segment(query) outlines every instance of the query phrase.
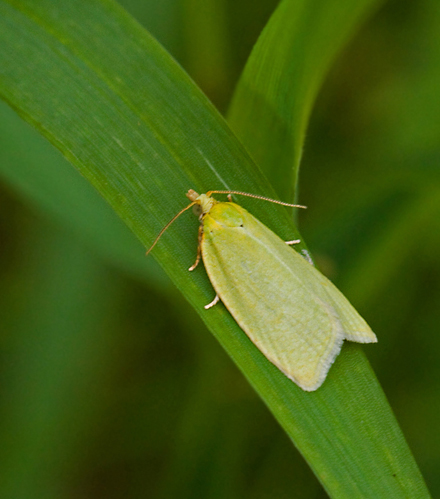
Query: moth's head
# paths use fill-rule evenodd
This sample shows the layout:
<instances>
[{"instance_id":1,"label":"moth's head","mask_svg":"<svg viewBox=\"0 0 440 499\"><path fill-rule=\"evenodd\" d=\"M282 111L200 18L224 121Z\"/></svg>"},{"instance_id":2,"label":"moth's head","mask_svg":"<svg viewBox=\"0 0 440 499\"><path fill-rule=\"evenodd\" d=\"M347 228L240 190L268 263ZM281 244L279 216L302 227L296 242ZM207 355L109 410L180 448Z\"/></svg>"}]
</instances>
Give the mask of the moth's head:
<instances>
[{"instance_id":1,"label":"moth's head","mask_svg":"<svg viewBox=\"0 0 440 499\"><path fill-rule=\"evenodd\" d=\"M212 197L205 194L200 195L194 190L190 189L186 195L190 201L195 203L194 207L195 209L194 211L196 215L204 214L209 213L212 207L217 201Z\"/></svg>"}]
</instances>

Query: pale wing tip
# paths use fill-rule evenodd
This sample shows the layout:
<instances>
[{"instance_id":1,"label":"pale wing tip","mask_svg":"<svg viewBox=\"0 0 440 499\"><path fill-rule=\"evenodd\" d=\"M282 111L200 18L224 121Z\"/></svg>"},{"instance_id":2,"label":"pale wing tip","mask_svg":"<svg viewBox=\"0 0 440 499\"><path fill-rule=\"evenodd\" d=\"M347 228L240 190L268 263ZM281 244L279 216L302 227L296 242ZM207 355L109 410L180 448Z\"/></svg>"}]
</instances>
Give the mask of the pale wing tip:
<instances>
[{"instance_id":1,"label":"pale wing tip","mask_svg":"<svg viewBox=\"0 0 440 499\"><path fill-rule=\"evenodd\" d=\"M299 382L298 380L296 381L292 379L301 389L307 392L317 391L318 387L319 389L325 380L325 378L323 379L321 381L321 379L311 385L306 385Z\"/></svg>"},{"instance_id":2,"label":"pale wing tip","mask_svg":"<svg viewBox=\"0 0 440 499\"><path fill-rule=\"evenodd\" d=\"M311 376L295 376L279 367L283 373L303 390L307 392L316 391L323 384L332 365L340 352L343 341L337 341L335 344L333 349L321 365L319 371L315 371ZM366 331L352 333L346 340L362 343L375 343L378 341L376 335L370 330Z\"/></svg>"},{"instance_id":3,"label":"pale wing tip","mask_svg":"<svg viewBox=\"0 0 440 499\"><path fill-rule=\"evenodd\" d=\"M352 332L349 334L345 334L345 339L349 341L360 343L377 343L378 341L376 335L370 330L366 330L362 331L356 331Z\"/></svg>"},{"instance_id":4,"label":"pale wing tip","mask_svg":"<svg viewBox=\"0 0 440 499\"><path fill-rule=\"evenodd\" d=\"M327 375L329 367L323 372L321 371L317 377L316 373L313 373L313 376L295 376L278 366L277 366L283 374L297 385L304 391L311 392L317 390L323 383Z\"/></svg>"},{"instance_id":5,"label":"pale wing tip","mask_svg":"<svg viewBox=\"0 0 440 499\"><path fill-rule=\"evenodd\" d=\"M304 391L309 392L316 391L324 382L327 376L330 365L325 371L323 371L316 377L312 380L307 379L303 379L289 375L285 373L284 374Z\"/></svg>"},{"instance_id":6,"label":"pale wing tip","mask_svg":"<svg viewBox=\"0 0 440 499\"><path fill-rule=\"evenodd\" d=\"M292 372L287 372L281 368L280 369L283 373L303 390L307 392L316 391L323 384L332 365L339 354L342 347L343 341L344 338L339 334L334 343L333 347L314 369L306 371L301 374L297 372L295 376Z\"/></svg>"}]
</instances>

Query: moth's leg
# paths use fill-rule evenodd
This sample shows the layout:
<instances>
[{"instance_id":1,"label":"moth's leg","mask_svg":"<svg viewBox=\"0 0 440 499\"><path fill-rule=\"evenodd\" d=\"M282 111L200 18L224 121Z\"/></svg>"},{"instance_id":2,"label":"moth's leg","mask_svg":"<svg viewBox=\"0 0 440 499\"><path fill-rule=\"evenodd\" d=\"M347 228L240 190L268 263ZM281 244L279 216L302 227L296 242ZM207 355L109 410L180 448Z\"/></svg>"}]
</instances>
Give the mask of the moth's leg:
<instances>
[{"instance_id":1,"label":"moth's leg","mask_svg":"<svg viewBox=\"0 0 440 499\"><path fill-rule=\"evenodd\" d=\"M195 261L193 265L187 270L192 271L198 266L201 258L201 254L200 245L199 243L197 250L197 256Z\"/></svg>"},{"instance_id":2,"label":"moth's leg","mask_svg":"<svg viewBox=\"0 0 440 499\"><path fill-rule=\"evenodd\" d=\"M227 197L229 202L232 202L232 195L230 194L229 193Z\"/></svg>"},{"instance_id":3,"label":"moth's leg","mask_svg":"<svg viewBox=\"0 0 440 499\"><path fill-rule=\"evenodd\" d=\"M301 242L301 240L297 239L298 240L286 241L284 242L288 245L293 245L297 244Z\"/></svg>"},{"instance_id":4,"label":"moth's leg","mask_svg":"<svg viewBox=\"0 0 440 499\"><path fill-rule=\"evenodd\" d=\"M215 305L220 301L220 299L218 295L217 293L213 301L203 307L207 310L214 306Z\"/></svg>"},{"instance_id":5,"label":"moth's leg","mask_svg":"<svg viewBox=\"0 0 440 499\"><path fill-rule=\"evenodd\" d=\"M201 258L201 243L203 232L203 226L202 223L199 227L198 234L198 238L197 255L195 263L187 270L192 271L198 266Z\"/></svg>"}]
</instances>

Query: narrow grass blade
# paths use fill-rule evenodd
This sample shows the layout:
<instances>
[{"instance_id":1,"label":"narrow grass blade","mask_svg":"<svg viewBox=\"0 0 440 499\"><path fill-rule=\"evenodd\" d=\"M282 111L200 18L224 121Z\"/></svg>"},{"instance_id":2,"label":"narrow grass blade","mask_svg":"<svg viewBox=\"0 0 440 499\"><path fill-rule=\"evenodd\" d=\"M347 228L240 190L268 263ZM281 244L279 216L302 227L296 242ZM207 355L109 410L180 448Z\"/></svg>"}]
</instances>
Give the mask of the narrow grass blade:
<instances>
[{"instance_id":1,"label":"narrow grass blade","mask_svg":"<svg viewBox=\"0 0 440 499\"><path fill-rule=\"evenodd\" d=\"M278 194L284 199L290 199L294 197L307 124L314 100L326 73L343 46L374 8L381 4L381 0L318 0L313 2L306 0L283 0L272 16L255 45L240 79L229 110L229 123L257 163L267 175Z\"/></svg>"}]
</instances>

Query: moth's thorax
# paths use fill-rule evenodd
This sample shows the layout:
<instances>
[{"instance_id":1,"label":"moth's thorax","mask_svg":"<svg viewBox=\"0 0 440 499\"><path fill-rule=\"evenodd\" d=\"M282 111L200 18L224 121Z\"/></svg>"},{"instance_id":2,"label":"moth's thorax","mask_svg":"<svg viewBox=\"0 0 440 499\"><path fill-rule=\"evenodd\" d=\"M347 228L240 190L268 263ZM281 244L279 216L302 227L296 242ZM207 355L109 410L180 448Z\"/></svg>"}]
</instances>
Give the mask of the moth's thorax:
<instances>
[{"instance_id":1,"label":"moth's thorax","mask_svg":"<svg viewBox=\"0 0 440 499\"><path fill-rule=\"evenodd\" d=\"M243 227L243 213L244 209L232 202L216 202L204 217L203 221L204 225L210 224L213 225L227 227Z\"/></svg>"}]
</instances>

